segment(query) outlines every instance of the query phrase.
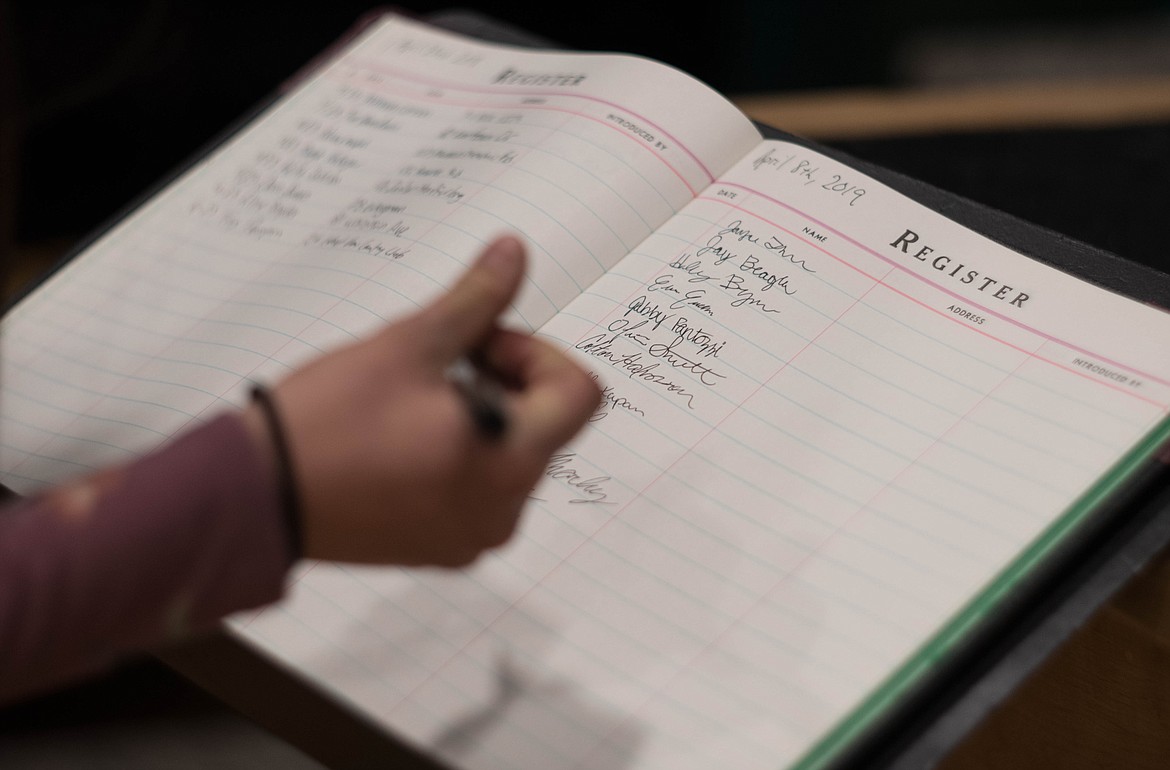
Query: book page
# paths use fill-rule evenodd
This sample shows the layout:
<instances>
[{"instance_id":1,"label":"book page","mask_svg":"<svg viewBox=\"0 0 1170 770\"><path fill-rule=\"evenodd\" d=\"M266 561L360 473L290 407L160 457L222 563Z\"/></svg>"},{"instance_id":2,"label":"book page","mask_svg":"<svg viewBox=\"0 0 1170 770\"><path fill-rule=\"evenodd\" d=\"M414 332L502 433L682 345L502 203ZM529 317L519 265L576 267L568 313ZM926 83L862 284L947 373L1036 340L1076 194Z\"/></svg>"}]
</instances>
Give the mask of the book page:
<instances>
[{"instance_id":1,"label":"book page","mask_svg":"<svg viewBox=\"0 0 1170 770\"><path fill-rule=\"evenodd\" d=\"M21 493L133 457L246 397L248 381L276 379L311 357L372 330L434 297L499 232L518 232L529 244L531 272L507 322L522 328L538 328L759 140L759 132L726 99L678 70L643 59L619 55L558 54L479 43L394 16L371 27L214 152L114 227L7 315L0 330L0 481Z\"/></svg>"},{"instance_id":2,"label":"book page","mask_svg":"<svg viewBox=\"0 0 1170 770\"><path fill-rule=\"evenodd\" d=\"M604 387L605 399L583 436L554 457L513 542L466 573L311 565L300 574L288 603L236 621L237 632L386 727L458 768L779 768L824 756L825 740L1036 540L1135 443L1166 419L1170 403L1170 315L1086 284L981 237L828 158L788 143L766 141L539 330L581 359Z\"/></svg>"}]
</instances>

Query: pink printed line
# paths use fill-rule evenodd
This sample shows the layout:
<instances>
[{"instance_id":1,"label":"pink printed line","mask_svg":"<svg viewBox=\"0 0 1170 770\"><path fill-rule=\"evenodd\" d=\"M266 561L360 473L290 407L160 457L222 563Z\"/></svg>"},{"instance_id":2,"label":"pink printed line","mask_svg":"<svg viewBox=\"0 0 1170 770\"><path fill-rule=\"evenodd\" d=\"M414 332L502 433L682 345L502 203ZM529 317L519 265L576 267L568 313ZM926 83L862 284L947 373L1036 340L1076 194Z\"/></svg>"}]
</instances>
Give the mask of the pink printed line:
<instances>
[{"instance_id":1,"label":"pink printed line","mask_svg":"<svg viewBox=\"0 0 1170 770\"><path fill-rule=\"evenodd\" d=\"M669 679L647 695L632 713L637 713L656 700L671 697L664 693L694 663L715 648L735 629L742 626L750 615L809 561L821 555L826 544L839 535L840 531L866 510L862 507L854 511L846 522L831 531L815 548L811 548L788 570L777 577L766 591L757 593L746 608L728 619L724 627L713 636L711 640L699 646L684 664L676 667ZM761 379L753 390L740 401L740 407L756 396L832 329L836 328L844 316L851 312L880 281L876 281L826 325L769 375ZM738 408L731 410L709 427L703 436L692 442L691 447L650 479L633 499L621 506L618 512L603 524L603 528L615 520L636 499L641 499L651 488L670 477L674 468L708 438L719 431L722 426L738 412ZM604 744L604 739L612 734L612 729L589 752L592 757ZM553 569L562 567L563 561Z\"/></svg>"},{"instance_id":2,"label":"pink printed line","mask_svg":"<svg viewBox=\"0 0 1170 770\"><path fill-rule=\"evenodd\" d=\"M422 102L467 108L492 109L502 109L499 103L487 102L458 102L454 99L420 96L413 92L394 89L384 84L380 92L410 99L415 102ZM594 117L555 106L536 104L509 104L507 110L540 110L587 119L600 124L611 130L618 131L619 135L643 150L647 145L611 124ZM685 176L664 158L655 152L651 157L657 160L679 179L691 198L695 198L698 193ZM651 180L647 179L645 175L635 169L639 176L649 185L654 186ZM372 90L371 84L359 82L359 87L368 90ZM655 186L654 191L664 200L668 200ZM553 131L563 131L563 129L553 129Z\"/></svg>"},{"instance_id":3,"label":"pink printed line","mask_svg":"<svg viewBox=\"0 0 1170 770\"><path fill-rule=\"evenodd\" d=\"M615 131L620 135L640 148L647 149L644 143L640 142L632 135L622 130L613 124L590 115L583 113L551 106L533 105L523 105L515 108L542 110L568 114L578 118L595 122L610 130ZM692 197L696 197L698 192L674 165L657 153L652 153L652 158L663 164L675 175L688 191Z\"/></svg>"},{"instance_id":4,"label":"pink printed line","mask_svg":"<svg viewBox=\"0 0 1170 770\"><path fill-rule=\"evenodd\" d=\"M412 79L424 85L481 94L504 94L512 96L565 96L589 101L626 112L654 128L673 142L700 168L707 177L709 182L713 182L716 178L702 160L672 134L661 126L643 115L625 106L602 98L570 91L531 91L503 88L478 88L466 85L452 85L448 82L435 79L428 79L422 76L388 67L378 61L372 61L359 57L353 57L352 61L361 61L363 66L369 69L382 71L404 79Z\"/></svg>"},{"instance_id":5,"label":"pink printed line","mask_svg":"<svg viewBox=\"0 0 1170 770\"><path fill-rule=\"evenodd\" d=\"M461 101L447 97L436 98L394 88L387 84L382 84L381 92L388 93L417 102L434 103L450 106L459 106L467 108L483 108L502 109L500 104L492 102ZM638 141L634 136L612 124L583 113L550 105L513 104L507 105L507 109L524 110L541 110L559 113L594 121L611 130L617 131L619 135L644 150L648 149L644 142ZM676 176L692 197L697 196L698 192L677 168L659 154L652 152L652 158L666 166L668 170ZM358 80L358 86L365 90L374 90L373 84Z\"/></svg>"},{"instance_id":6,"label":"pink printed line","mask_svg":"<svg viewBox=\"0 0 1170 770\"><path fill-rule=\"evenodd\" d=\"M925 283L936 290L963 302L980 308L989 315L1045 340L1138 374L1151 381L1170 386L1169 381L1069 343L1007 316L1000 314L966 298L910 270L906 266L879 253L821 221L792 206L740 184L720 181L720 185L737 187L805 218L892 267ZM1166 404L1139 395L1091 376L1081 371L1039 356L981 330L966 325L893 287L798 234L767 218L721 198L702 196L698 199L719 203L776 227L828 256L844 266L872 280L877 281L896 294L969 330L1057 367L1164 409Z\"/></svg>"},{"instance_id":7,"label":"pink printed line","mask_svg":"<svg viewBox=\"0 0 1170 770\"><path fill-rule=\"evenodd\" d=\"M1020 368L1028 361L1024 359L1010 372L1005 372L999 382L971 404L964 414L955 418L949 427L940 433L911 460L905 462L902 468L821 540L816 547L802 557L767 590L761 593L749 608L733 621L720 637L711 642L712 648L733 628L746 622L749 615L759 606L768 602L792 585L792 579L804 572L813 561L822 558L830 545L840 540L843 534L849 533L867 545L874 544L857 530L858 524L876 510L873 506L893 490L897 491L898 483L911 470L923 467L923 460L938 447L962 424L969 423L973 414L991 399L992 394L1006 383L1018 377ZM864 297L868 290L847 311L853 309ZM901 554L896 554L900 561L907 561ZM1018 538L1013 542L1018 547Z\"/></svg>"},{"instance_id":8,"label":"pink printed line","mask_svg":"<svg viewBox=\"0 0 1170 770\"><path fill-rule=\"evenodd\" d=\"M549 90L545 91L533 91L505 88L481 88L460 84L453 85L448 81L425 77L412 72L399 70L362 57L354 57L344 63L357 64L368 69L384 73L397 78L414 81L421 85L483 95L499 95L533 97L546 97L550 96L567 97L588 101L625 112L653 128L671 141L700 168L710 182L715 181L715 176L702 160L672 134L660 125L641 114L623 105L595 96L568 91Z\"/></svg>"}]
</instances>

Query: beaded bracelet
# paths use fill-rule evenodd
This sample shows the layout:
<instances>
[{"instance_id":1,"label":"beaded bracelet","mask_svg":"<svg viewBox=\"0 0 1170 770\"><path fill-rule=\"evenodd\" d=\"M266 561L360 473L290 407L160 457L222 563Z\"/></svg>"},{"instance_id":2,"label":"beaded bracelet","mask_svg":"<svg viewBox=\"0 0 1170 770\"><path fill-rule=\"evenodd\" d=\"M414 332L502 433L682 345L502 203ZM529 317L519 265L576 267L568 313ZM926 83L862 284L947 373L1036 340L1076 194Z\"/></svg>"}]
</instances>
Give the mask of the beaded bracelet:
<instances>
[{"instance_id":1,"label":"beaded bracelet","mask_svg":"<svg viewBox=\"0 0 1170 770\"><path fill-rule=\"evenodd\" d=\"M294 560L300 559L303 555L302 511L295 476L292 458L283 424L269 389L255 383L251 390L252 399L258 405L267 425L275 452L278 491L284 514L292 553Z\"/></svg>"}]
</instances>

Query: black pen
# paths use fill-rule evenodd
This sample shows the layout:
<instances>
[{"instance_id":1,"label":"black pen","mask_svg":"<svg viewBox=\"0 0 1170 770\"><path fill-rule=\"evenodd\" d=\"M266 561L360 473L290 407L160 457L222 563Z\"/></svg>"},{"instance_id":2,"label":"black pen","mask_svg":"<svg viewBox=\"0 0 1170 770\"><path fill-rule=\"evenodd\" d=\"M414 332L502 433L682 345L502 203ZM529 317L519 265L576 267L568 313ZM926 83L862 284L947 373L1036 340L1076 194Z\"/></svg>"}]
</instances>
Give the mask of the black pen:
<instances>
[{"instance_id":1,"label":"black pen","mask_svg":"<svg viewBox=\"0 0 1170 770\"><path fill-rule=\"evenodd\" d=\"M473 421L480 434L487 439L494 440L502 436L507 430L507 418L504 406L503 387L498 381L472 362L466 355L456 360L447 370L447 378L456 388L467 404Z\"/></svg>"}]
</instances>

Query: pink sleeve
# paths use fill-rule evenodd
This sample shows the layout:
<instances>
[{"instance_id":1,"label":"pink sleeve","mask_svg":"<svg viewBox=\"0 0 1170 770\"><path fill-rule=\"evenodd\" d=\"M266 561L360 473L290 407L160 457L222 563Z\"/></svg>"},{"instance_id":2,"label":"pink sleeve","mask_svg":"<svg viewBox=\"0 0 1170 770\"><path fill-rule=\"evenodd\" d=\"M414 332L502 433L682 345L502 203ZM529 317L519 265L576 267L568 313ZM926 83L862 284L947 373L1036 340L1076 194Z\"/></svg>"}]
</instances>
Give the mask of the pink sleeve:
<instances>
[{"instance_id":1,"label":"pink sleeve","mask_svg":"<svg viewBox=\"0 0 1170 770\"><path fill-rule=\"evenodd\" d=\"M86 477L0 510L0 702L112 663L125 653L212 627L225 614L277 600L282 594L284 577L291 563L290 538L279 508L273 472L235 415L226 415L190 432L137 462Z\"/></svg>"}]
</instances>

